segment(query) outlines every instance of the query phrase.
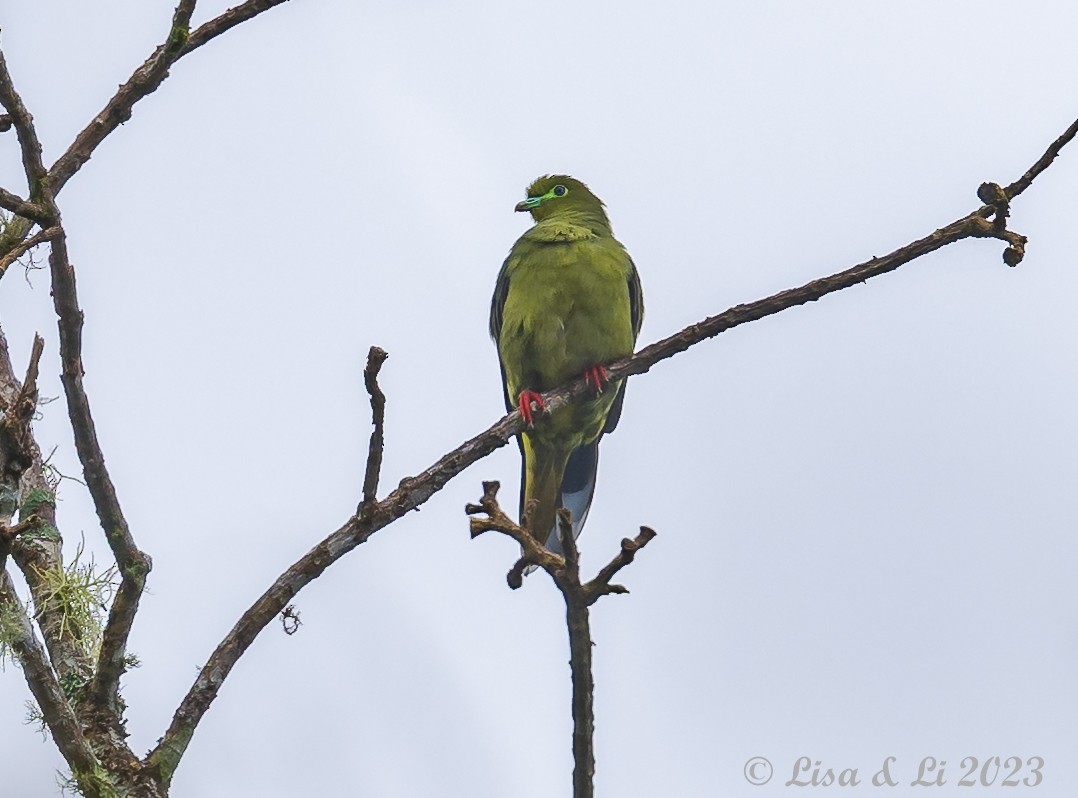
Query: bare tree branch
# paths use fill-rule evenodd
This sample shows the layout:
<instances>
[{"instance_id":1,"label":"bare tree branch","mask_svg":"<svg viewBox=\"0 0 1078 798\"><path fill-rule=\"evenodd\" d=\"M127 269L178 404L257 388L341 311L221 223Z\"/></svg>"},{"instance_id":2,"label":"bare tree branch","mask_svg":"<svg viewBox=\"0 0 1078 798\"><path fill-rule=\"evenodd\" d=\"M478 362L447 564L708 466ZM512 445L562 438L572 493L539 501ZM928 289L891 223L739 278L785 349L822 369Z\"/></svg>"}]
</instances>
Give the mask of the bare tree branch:
<instances>
[{"instance_id":1,"label":"bare tree branch","mask_svg":"<svg viewBox=\"0 0 1078 798\"><path fill-rule=\"evenodd\" d=\"M49 170L49 181L54 194L58 193L70 178L89 160L96 149L117 127L131 118L133 105L155 91L167 77L171 66L182 57L223 33L266 10L280 4L286 0L250 0L225 12L191 32L189 23L197 0L181 0L175 11L168 37L131 76L119 89L87 127L82 130L64 153Z\"/></svg>"},{"instance_id":2,"label":"bare tree branch","mask_svg":"<svg viewBox=\"0 0 1078 798\"><path fill-rule=\"evenodd\" d=\"M592 660L593 642L590 633L589 601L580 580L579 567L579 552L572 532L571 513L564 509L558 511L559 536L565 555L565 568L551 574L564 599L566 607L566 620L569 639L571 680L572 685L571 710L573 721L572 746L574 760L573 781L573 798L593 798L595 765L594 746L594 676Z\"/></svg>"},{"instance_id":3,"label":"bare tree branch","mask_svg":"<svg viewBox=\"0 0 1078 798\"><path fill-rule=\"evenodd\" d=\"M372 346L369 351L364 376L365 387L370 397L373 428L370 439L363 488L363 498L357 512L363 514L364 508L375 503L383 456L384 442L384 423L385 397L377 382L377 376L388 355L386 351L378 347Z\"/></svg>"},{"instance_id":4,"label":"bare tree branch","mask_svg":"<svg viewBox=\"0 0 1078 798\"><path fill-rule=\"evenodd\" d=\"M36 383L44 342L40 335L35 335L26 375L21 385L14 380L14 376L0 373L0 406L4 411L0 421L0 450L3 454L2 478L6 481L11 480L16 491L23 471L32 464L33 456L30 422L36 409L38 392ZM11 368L5 340L0 343L4 350L2 365Z\"/></svg>"},{"instance_id":5,"label":"bare tree branch","mask_svg":"<svg viewBox=\"0 0 1078 798\"><path fill-rule=\"evenodd\" d=\"M609 583L610 579L633 560L637 551L655 537L655 531L643 527L635 540L623 539L620 553L589 583L581 583L579 569L579 551L572 531L571 514L565 508L558 511L558 529L564 557L560 557L539 544L529 530L527 523L515 524L500 507L496 498L498 482L483 482L483 495L479 503L466 505L465 512L471 516L469 523L473 539L485 531L498 531L512 538L523 547L524 553L508 575L509 588L517 589L524 567L530 563L538 564L549 573L562 595L566 606L566 619L569 636L572 685L571 707L574 724L572 743L574 759L573 798L591 798L594 794L594 683L590 629L589 607L603 595L628 593L625 587Z\"/></svg>"},{"instance_id":6,"label":"bare tree branch","mask_svg":"<svg viewBox=\"0 0 1078 798\"><path fill-rule=\"evenodd\" d=\"M5 636L23 670L25 678L59 749L67 762L75 772L93 773L97 764L97 759L83 735L82 730L37 638L24 608L18 598L8 573L4 570L0 575L0 610L5 622Z\"/></svg>"},{"instance_id":7,"label":"bare tree branch","mask_svg":"<svg viewBox=\"0 0 1078 798\"><path fill-rule=\"evenodd\" d=\"M622 569L635 560L636 553L658 535L653 529L641 525L639 534L634 538L622 538L620 552L605 566L601 569L595 578L581 587L588 605L594 604L602 595L628 593L627 589L620 585L611 583L611 579Z\"/></svg>"},{"instance_id":8,"label":"bare tree branch","mask_svg":"<svg viewBox=\"0 0 1078 798\"><path fill-rule=\"evenodd\" d=\"M1026 190L1037 176L1047 169L1058 155L1064 146L1072 140L1078 132L1078 119L1066 129L1066 131L1050 145L1042 156L1019 179L1007 186L1004 190L1008 200L1012 200Z\"/></svg>"},{"instance_id":9,"label":"bare tree branch","mask_svg":"<svg viewBox=\"0 0 1078 798\"><path fill-rule=\"evenodd\" d=\"M88 672L85 663L81 663L77 641L62 635L54 614L56 608L42 598L40 573L29 565L40 565L46 568L59 557L58 541L35 541L36 545L18 539L40 530L43 518L22 508L19 525L8 527L6 522L15 511L19 495L19 484L24 472L40 460L30 430L30 421L36 408L37 392L36 379L44 342L36 335L25 378L20 385L13 375L6 340L0 330L0 404L6 408L0 421L0 552L0 624L5 644L9 645L23 670L25 679L62 754L74 771L93 772L96 760L82 733L80 725L38 640L25 610L4 567L8 554L13 554L35 598L35 607L53 662L58 663L60 676L79 671L80 665Z\"/></svg>"},{"instance_id":10,"label":"bare tree branch","mask_svg":"<svg viewBox=\"0 0 1078 798\"><path fill-rule=\"evenodd\" d=\"M0 187L0 207L44 227L52 226L58 220L58 214L34 200L47 184L54 198L67 182L90 158L98 146L120 125L131 118L133 105L156 90L168 75L169 68L178 59L239 24L286 0L250 0L230 9L190 33L190 22L197 0L182 0L175 11L168 38L131 76L46 173L41 163L41 148L32 124L32 117L19 100L0 51L0 103L10 111L1 117L0 132L17 127L23 159L31 189L31 201ZM22 239L30 228L23 225L12 238Z\"/></svg>"},{"instance_id":11,"label":"bare tree branch","mask_svg":"<svg viewBox=\"0 0 1078 798\"><path fill-rule=\"evenodd\" d=\"M181 55L189 35L190 22L197 0L181 0L174 13L168 37L119 89L102 110L77 136L71 145L49 170L49 181L54 195L59 193L68 180L87 162L98 145L121 124L129 120L135 103L156 90L168 75L169 68Z\"/></svg>"},{"instance_id":12,"label":"bare tree branch","mask_svg":"<svg viewBox=\"0 0 1078 798\"><path fill-rule=\"evenodd\" d=\"M115 710L115 701L127 640L151 564L150 558L137 548L119 503L114 485L109 475L98 439L83 381L83 368L81 359L83 315L78 303L74 270L69 261L63 232L52 240L50 259L54 306L59 322L62 370L61 374L78 455L83 466L85 479L101 524L121 574L121 584L113 601L90 694L94 700Z\"/></svg>"},{"instance_id":13,"label":"bare tree branch","mask_svg":"<svg viewBox=\"0 0 1078 798\"><path fill-rule=\"evenodd\" d=\"M182 55L189 53L239 24L269 9L282 4L288 0L249 0L228 10L209 22L205 23L192 32L183 49Z\"/></svg>"},{"instance_id":14,"label":"bare tree branch","mask_svg":"<svg viewBox=\"0 0 1078 798\"><path fill-rule=\"evenodd\" d=\"M0 188L0 207L24 218L45 226L51 224L51 218L46 210L41 205L28 201L5 189Z\"/></svg>"},{"instance_id":15,"label":"bare tree branch","mask_svg":"<svg viewBox=\"0 0 1078 798\"><path fill-rule=\"evenodd\" d=\"M51 240L62 232L61 227L53 226L39 232L15 245L7 254L0 258L0 278L2 278L11 264L32 248L40 244Z\"/></svg>"},{"instance_id":16,"label":"bare tree branch","mask_svg":"<svg viewBox=\"0 0 1078 798\"><path fill-rule=\"evenodd\" d=\"M0 104L7 110L19 141L24 171L27 178L31 201L41 201L45 191L44 181L47 174L42 161L42 148L33 125L31 115L23 103L15 88L2 51L0 51Z\"/></svg>"},{"instance_id":17,"label":"bare tree branch","mask_svg":"<svg viewBox=\"0 0 1078 798\"><path fill-rule=\"evenodd\" d=\"M566 566L565 560L542 545L531 531L530 518L534 510L534 499L526 505L521 521L518 525L502 510L496 498L501 483L494 481L483 481L483 495L479 502L466 505L465 512L471 517L469 521L472 540L487 531L501 532L512 538L521 546L522 555L506 576L510 588L515 590L522 586L524 571L531 565L539 566L551 573ZM486 518L476 517L485 513Z\"/></svg>"},{"instance_id":18,"label":"bare tree branch","mask_svg":"<svg viewBox=\"0 0 1078 798\"><path fill-rule=\"evenodd\" d=\"M6 526L19 506L19 492L22 473L33 463L32 448L33 439L29 428L36 401L36 379L38 364L43 348L43 340L36 336L26 378L20 386L13 373L6 341L0 329L0 572L4 569L18 530Z\"/></svg>"},{"instance_id":19,"label":"bare tree branch","mask_svg":"<svg viewBox=\"0 0 1078 798\"><path fill-rule=\"evenodd\" d=\"M55 496L45 485L41 468L40 451L30 429L30 421L36 409L37 390L36 377L44 343L40 336L36 336L25 378L21 384L14 376L5 338L0 329L0 405L8 407L0 421L0 522L8 518L19 507L20 524L9 529L7 550L22 573L33 599L34 616L41 630L50 659L59 678L83 684L89 680L92 666L86 657L82 639L83 631L73 624L65 623L63 606L51 600L47 574L56 574L62 567L61 539L55 525Z\"/></svg>"}]
</instances>

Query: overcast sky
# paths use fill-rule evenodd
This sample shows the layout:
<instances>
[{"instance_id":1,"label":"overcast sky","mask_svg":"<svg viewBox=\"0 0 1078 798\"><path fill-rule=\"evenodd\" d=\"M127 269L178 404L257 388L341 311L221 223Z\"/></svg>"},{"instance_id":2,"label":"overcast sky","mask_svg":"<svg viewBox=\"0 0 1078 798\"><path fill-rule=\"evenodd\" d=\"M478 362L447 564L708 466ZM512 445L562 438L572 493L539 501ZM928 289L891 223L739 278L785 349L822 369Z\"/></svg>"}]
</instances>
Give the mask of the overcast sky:
<instances>
[{"instance_id":1,"label":"overcast sky","mask_svg":"<svg viewBox=\"0 0 1078 798\"><path fill-rule=\"evenodd\" d=\"M641 345L723 310L888 252L975 209L981 181L1014 181L1078 115L1073 88L1078 7L1071 2L714 2L368 3L292 0L183 59L63 191L60 201L85 313L85 375L99 434L135 538L155 563L130 644L144 665L123 680L135 752L151 749L213 647L275 576L348 517L358 501L371 418L360 372L370 344L390 351L381 381L388 398L383 493L498 419L503 409L496 353L486 334L489 299L502 258L530 221L512 208L536 175L563 171L584 180L607 204L615 232L638 264L648 305ZM1078 381L1073 353L1078 327L1078 145L1072 145L1014 206L1011 227L1031 238L1023 265L1007 269L999 241L965 241L855 288L727 333L632 379L619 429L603 442L597 496L582 542L584 570L593 574L642 523L660 534L622 577L632 594L605 598L593 609L599 796L794 796L805 790L784 785L802 755L833 769L860 768L858 795L905 794L869 783L889 755L896 780L908 786L924 756L946 760L946 784L930 793L960 796L965 757L1044 761L1038 796L1071 795L1078 784L1078 498ZM571 791L568 649L560 597L542 573L511 593L503 581L518 549L501 536L470 540L463 505L479 497L481 479L501 479L507 507L515 507L519 454L509 445L456 478L421 510L377 534L298 596L303 628L291 638L271 624L241 661L203 721L173 782L176 798L325 795L549 798ZM168 31L172 0L35 1L0 7L3 49L51 163ZM22 720L29 692L17 667L0 674L0 767L3 796L55 796L59 754ZM35 330L47 337L42 393L62 395L47 274L12 268L0 284L0 321L21 370ZM68 554L82 534L101 563L109 554L82 487L65 481L59 511ZM36 436L66 474L79 475L62 401L46 406ZM0 135L0 185L24 194L14 133ZM752 787L742 771L758 755L773 763L771 783ZM226 5L206 2L195 18L204 22Z\"/></svg>"}]
</instances>

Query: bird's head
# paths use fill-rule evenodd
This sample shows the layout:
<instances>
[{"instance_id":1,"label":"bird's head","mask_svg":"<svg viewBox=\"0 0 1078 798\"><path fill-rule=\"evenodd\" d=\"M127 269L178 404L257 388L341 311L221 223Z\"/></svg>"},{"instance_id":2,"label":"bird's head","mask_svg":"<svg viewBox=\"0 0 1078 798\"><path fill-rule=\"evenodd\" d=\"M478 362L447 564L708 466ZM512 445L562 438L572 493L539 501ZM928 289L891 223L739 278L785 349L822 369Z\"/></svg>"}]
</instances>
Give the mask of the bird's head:
<instances>
[{"instance_id":1,"label":"bird's head","mask_svg":"<svg viewBox=\"0 0 1078 798\"><path fill-rule=\"evenodd\" d=\"M536 222L564 215L572 215L596 217L609 226L602 201L592 193L584 183L572 177L564 175L548 175L537 179L527 188L527 198L515 206L517 212L529 211Z\"/></svg>"}]
</instances>

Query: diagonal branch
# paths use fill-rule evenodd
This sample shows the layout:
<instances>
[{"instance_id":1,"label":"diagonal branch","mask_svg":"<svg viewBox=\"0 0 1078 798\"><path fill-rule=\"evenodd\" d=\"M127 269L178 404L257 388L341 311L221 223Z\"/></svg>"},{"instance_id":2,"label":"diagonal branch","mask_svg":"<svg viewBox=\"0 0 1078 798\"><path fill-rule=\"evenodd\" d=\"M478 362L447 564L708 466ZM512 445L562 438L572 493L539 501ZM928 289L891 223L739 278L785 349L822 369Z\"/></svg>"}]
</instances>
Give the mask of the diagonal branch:
<instances>
[{"instance_id":1,"label":"diagonal branch","mask_svg":"<svg viewBox=\"0 0 1078 798\"><path fill-rule=\"evenodd\" d=\"M301 589L322 574L328 567L390 523L424 503L463 470L505 444L525 427L518 411L513 411L483 432L469 440L413 478L405 478L393 492L372 506L363 516L353 516L290 567L246 610L215 650L176 711L167 731L145 761L163 783L168 785L196 729L233 667L264 627L274 620ZM841 272L707 318L606 367L611 381L648 371L655 364L728 329L806 303L893 270L918 257L968 237L994 237L1013 243L990 218L998 209L988 204L938 230L881 258L875 258ZM545 405L550 411L584 395L589 389L583 377L543 395ZM541 552L531 561L544 565ZM517 541L526 546L524 536Z\"/></svg>"},{"instance_id":2,"label":"diagonal branch","mask_svg":"<svg viewBox=\"0 0 1078 798\"><path fill-rule=\"evenodd\" d=\"M992 206L985 206L885 256L874 258L837 273L747 304L737 305L717 315L705 319L642 349L635 354L607 365L610 381L647 372L657 363L730 329L821 298L829 294L863 283L869 279L895 270L905 264L960 240L984 237L997 238L1010 244L1008 251L1012 251L1015 240L1024 243L1024 238L1007 230L999 230L986 218L996 212ZM568 385L543 395L544 404L551 411L585 395L589 389L585 379L579 379Z\"/></svg>"},{"instance_id":3,"label":"diagonal branch","mask_svg":"<svg viewBox=\"0 0 1078 798\"><path fill-rule=\"evenodd\" d=\"M628 592L623 586L611 583L611 579L621 570L634 561L637 552L658 535L653 529L641 525L639 534L634 538L622 538L620 552L605 566L600 570L596 577L582 586L582 590L589 606L595 603L602 595L624 593Z\"/></svg>"},{"instance_id":4,"label":"diagonal branch","mask_svg":"<svg viewBox=\"0 0 1078 798\"><path fill-rule=\"evenodd\" d=\"M11 122L15 129L20 146L24 171L27 178L31 201L40 201L45 192L46 171L42 161L42 148L32 121L32 117L15 88L2 51L0 51L0 103L8 112Z\"/></svg>"},{"instance_id":5,"label":"diagonal branch","mask_svg":"<svg viewBox=\"0 0 1078 798\"><path fill-rule=\"evenodd\" d=\"M170 67L182 57L223 33L266 10L280 4L286 0L250 0L221 14L192 32L190 22L197 0L181 0L174 14L168 37L131 76L86 127L82 130L64 153L49 170L48 177L53 193L58 193L70 178L89 160L96 149L116 128L131 118L134 105L157 89L168 76Z\"/></svg>"},{"instance_id":6,"label":"diagonal branch","mask_svg":"<svg viewBox=\"0 0 1078 798\"><path fill-rule=\"evenodd\" d=\"M62 232L61 227L53 226L39 232L15 245L8 253L0 257L0 278L2 278L11 264L32 248L54 238Z\"/></svg>"},{"instance_id":7,"label":"diagonal branch","mask_svg":"<svg viewBox=\"0 0 1078 798\"><path fill-rule=\"evenodd\" d=\"M1008 200L1012 200L1026 190L1037 176L1047 169L1058 155L1064 146L1072 140L1078 132L1078 119L1070 125L1066 131L1050 145L1042 156L1019 179L1007 186L1004 190Z\"/></svg>"},{"instance_id":8,"label":"diagonal branch","mask_svg":"<svg viewBox=\"0 0 1078 798\"><path fill-rule=\"evenodd\" d=\"M0 207L24 218L43 225L51 224L51 218L46 210L40 204L28 201L5 189L0 188Z\"/></svg>"},{"instance_id":9,"label":"diagonal branch","mask_svg":"<svg viewBox=\"0 0 1078 798\"><path fill-rule=\"evenodd\" d=\"M97 764L96 757L84 737L81 728L37 638L24 608L18 598L8 573L3 570L0 574L0 617L4 622L4 640L12 649L23 670L26 681L58 748L74 772L93 773Z\"/></svg>"},{"instance_id":10,"label":"diagonal branch","mask_svg":"<svg viewBox=\"0 0 1078 798\"><path fill-rule=\"evenodd\" d=\"M249 0L228 10L212 20L202 25L191 33L181 55L185 55L243 22L250 19L267 10L283 3L288 0Z\"/></svg>"},{"instance_id":11,"label":"diagonal branch","mask_svg":"<svg viewBox=\"0 0 1078 798\"><path fill-rule=\"evenodd\" d=\"M49 258L54 306L59 322L60 353L62 365L61 378L64 388L77 451L97 514L121 574L121 583L112 604L90 693L94 701L115 710L119 678L123 670L126 644L151 564L150 558L137 548L119 503L114 485L106 467L83 383L82 348L83 313L78 304L74 269L69 261L65 236L62 231L52 242Z\"/></svg>"},{"instance_id":12,"label":"diagonal branch","mask_svg":"<svg viewBox=\"0 0 1078 798\"><path fill-rule=\"evenodd\" d=\"M55 196L91 156L96 147L121 124L130 119L134 104L157 89L168 75L169 68L182 54L189 35L190 22L197 0L181 0L175 10L167 38L118 90L106 105L78 135L68 149L50 168L48 174L51 189Z\"/></svg>"}]
</instances>

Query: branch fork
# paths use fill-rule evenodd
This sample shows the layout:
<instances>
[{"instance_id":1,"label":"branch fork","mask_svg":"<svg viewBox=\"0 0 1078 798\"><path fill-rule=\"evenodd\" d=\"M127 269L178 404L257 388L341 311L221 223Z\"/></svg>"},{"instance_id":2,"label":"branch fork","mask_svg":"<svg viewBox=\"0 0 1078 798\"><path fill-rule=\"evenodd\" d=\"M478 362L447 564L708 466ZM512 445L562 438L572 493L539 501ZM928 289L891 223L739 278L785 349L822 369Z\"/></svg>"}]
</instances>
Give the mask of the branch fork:
<instances>
[{"instance_id":1,"label":"branch fork","mask_svg":"<svg viewBox=\"0 0 1078 798\"><path fill-rule=\"evenodd\" d=\"M625 587L611 582L615 575L634 560L636 553L658 534L649 527L641 527L640 533L633 539L622 539L620 552L590 581L581 583L579 575L579 551L572 533L571 514L564 508L558 511L559 537L565 554L561 557L543 546L529 530L528 521L532 508L526 506L522 523L516 523L502 510L497 500L500 483L496 481L483 481L483 494L479 502L466 504L465 511L470 517L470 534L473 539L488 531L500 532L510 537L522 547L522 555L506 576L510 589L518 589L522 584L523 572L528 566L535 565L548 572L563 593L571 592L586 606L591 606L603 595L629 593Z\"/></svg>"},{"instance_id":2,"label":"branch fork","mask_svg":"<svg viewBox=\"0 0 1078 798\"><path fill-rule=\"evenodd\" d=\"M571 514L563 508L558 513L559 537L565 554L563 558L546 549L527 529L532 508L526 507L522 524L514 523L500 507L496 498L500 485L495 481L484 481L481 501L467 504L464 511L469 515L472 539L488 531L497 531L514 539L523 548L523 554L507 575L507 581L512 590L521 586L524 569L529 565L537 565L549 573L564 598L570 649L570 665L572 680L573 753L574 759L573 798L592 798L594 794L594 680L592 666L592 640L590 634L589 607L604 595L629 593L624 586L611 582L612 578L635 558L636 553L656 536L654 530L643 526L635 539L624 539L618 554L589 582L581 583L579 572L579 553L572 531Z\"/></svg>"}]
</instances>

